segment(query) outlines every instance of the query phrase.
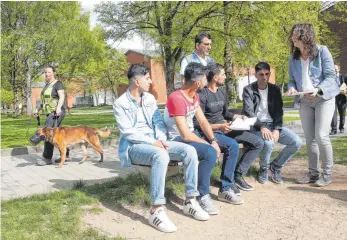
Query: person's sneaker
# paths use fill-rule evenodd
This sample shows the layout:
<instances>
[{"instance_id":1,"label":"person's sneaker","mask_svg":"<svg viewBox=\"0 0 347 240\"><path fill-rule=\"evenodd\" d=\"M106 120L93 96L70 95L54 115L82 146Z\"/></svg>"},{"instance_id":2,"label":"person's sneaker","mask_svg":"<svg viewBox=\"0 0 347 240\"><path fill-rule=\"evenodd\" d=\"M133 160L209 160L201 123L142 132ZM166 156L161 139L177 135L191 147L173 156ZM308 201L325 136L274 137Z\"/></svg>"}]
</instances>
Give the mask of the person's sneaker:
<instances>
[{"instance_id":1,"label":"person's sneaker","mask_svg":"<svg viewBox=\"0 0 347 240\"><path fill-rule=\"evenodd\" d=\"M264 183L268 182L268 168L266 167L261 167L258 174L258 181L262 184L266 184Z\"/></svg>"},{"instance_id":2,"label":"person's sneaker","mask_svg":"<svg viewBox=\"0 0 347 240\"><path fill-rule=\"evenodd\" d=\"M274 169L273 166L270 166L270 171L272 174L272 178L273 182L274 182L278 184L282 184L283 182L281 175L281 170L277 169Z\"/></svg>"},{"instance_id":3,"label":"person's sneaker","mask_svg":"<svg viewBox=\"0 0 347 240\"><path fill-rule=\"evenodd\" d=\"M231 188L234 192L236 195L237 196L241 196L241 193L239 189L236 185L235 181L234 181L231 187Z\"/></svg>"},{"instance_id":4,"label":"person's sneaker","mask_svg":"<svg viewBox=\"0 0 347 240\"><path fill-rule=\"evenodd\" d=\"M329 185L331 182L332 184L332 177L331 173L330 175L325 174L321 174L321 175L318 180L314 183L314 186L319 187L323 187Z\"/></svg>"},{"instance_id":5,"label":"person's sneaker","mask_svg":"<svg viewBox=\"0 0 347 240\"><path fill-rule=\"evenodd\" d=\"M229 191L219 192L218 193L218 199L221 201L236 205L239 205L244 203L244 201L238 196L234 193L232 189L227 190Z\"/></svg>"},{"instance_id":6,"label":"person's sneaker","mask_svg":"<svg viewBox=\"0 0 347 240\"><path fill-rule=\"evenodd\" d=\"M209 214L211 215L215 215L219 214L219 210L214 206L211 198L209 194L205 194L199 201L199 205L200 203L201 208Z\"/></svg>"},{"instance_id":7,"label":"person's sneaker","mask_svg":"<svg viewBox=\"0 0 347 240\"><path fill-rule=\"evenodd\" d=\"M72 161L71 160L70 156L66 156L65 161L66 162ZM60 157L54 160L56 161L53 162L57 163L60 163L61 161L61 157Z\"/></svg>"},{"instance_id":8,"label":"person's sneaker","mask_svg":"<svg viewBox=\"0 0 347 240\"><path fill-rule=\"evenodd\" d=\"M305 184L314 183L319 180L319 175L314 175L308 172L308 173L305 174L302 178L298 179L297 178L297 183L300 184Z\"/></svg>"},{"instance_id":9,"label":"person's sneaker","mask_svg":"<svg viewBox=\"0 0 347 240\"><path fill-rule=\"evenodd\" d=\"M340 129L340 133L344 133L344 129Z\"/></svg>"},{"instance_id":10,"label":"person's sneaker","mask_svg":"<svg viewBox=\"0 0 347 240\"><path fill-rule=\"evenodd\" d=\"M173 222L169 219L163 207L158 207L154 213L150 213L149 219L148 220L150 225L159 230L160 231L167 233L175 232L177 229L177 228Z\"/></svg>"},{"instance_id":11,"label":"person's sneaker","mask_svg":"<svg viewBox=\"0 0 347 240\"><path fill-rule=\"evenodd\" d=\"M37 165L42 166L49 165L53 164L52 160L47 158L43 158L39 160L36 162Z\"/></svg>"},{"instance_id":12,"label":"person's sneaker","mask_svg":"<svg viewBox=\"0 0 347 240\"><path fill-rule=\"evenodd\" d=\"M332 131L328 134L331 135L336 135L337 134L337 130L330 130Z\"/></svg>"},{"instance_id":13,"label":"person's sneaker","mask_svg":"<svg viewBox=\"0 0 347 240\"><path fill-rule=\"evenodd\" d=\"M205 221L209 219L210 219L210 217L208 213L202 209L198 202L197 203L196 199L191 199L187 201L186 201L183 207L183 210L184 214L189 215L195 218L196 220Z\"/></svg>"},{"instance_id":14,"label":"person's sneaker","mask_svg":"<svg viewBox=\"0 0 347 240\"><path fill-rule=\"evenodd\" d=\"M247 183L244 179L242 175L237 175L239 176L235 176L234 180L237 187L242 190L247 191L252 191L255 189Z\"/></svg>"}]
</instances>

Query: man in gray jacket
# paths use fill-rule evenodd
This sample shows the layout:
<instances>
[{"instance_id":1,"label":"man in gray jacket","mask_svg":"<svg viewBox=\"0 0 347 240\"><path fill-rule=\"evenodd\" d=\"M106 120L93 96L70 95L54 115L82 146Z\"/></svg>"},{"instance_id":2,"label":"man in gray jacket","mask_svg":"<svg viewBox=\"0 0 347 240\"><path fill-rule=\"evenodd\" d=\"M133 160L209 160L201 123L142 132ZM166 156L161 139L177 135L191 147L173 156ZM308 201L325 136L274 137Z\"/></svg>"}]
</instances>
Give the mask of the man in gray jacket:
<instances>
[{"instance_id":1,"label":"man in gray jacket","mask_svg":"<svg viewBox=\"0 0 347 240\"><path fill-rule=\"evenodd\" d=\"M170 158L183 162L184 170L186 200L183 207L183 213L189 215L198 220L204 221L209 219L209 214L202 209L195 198L199 193L197 190L198 158L196 151L192 146L179 142L167 141L167 130L160 112L158 109L154 96L148 93L152 81L149 75L149 69L144 65L140 64L136 64L131 66L128 72L129 85L129 89L114 102L114 114L117 121L120 132L120 139L118 152L122 167L128 167L132 164L139 165L147 165L151 166L150 181L150 186L152 202L149 219L149 224L163 232L172 232L176 231L176 227L166 214L163 206L166 202L164 195L165 185L165 178Z\"/></svg>"}]
</instances>

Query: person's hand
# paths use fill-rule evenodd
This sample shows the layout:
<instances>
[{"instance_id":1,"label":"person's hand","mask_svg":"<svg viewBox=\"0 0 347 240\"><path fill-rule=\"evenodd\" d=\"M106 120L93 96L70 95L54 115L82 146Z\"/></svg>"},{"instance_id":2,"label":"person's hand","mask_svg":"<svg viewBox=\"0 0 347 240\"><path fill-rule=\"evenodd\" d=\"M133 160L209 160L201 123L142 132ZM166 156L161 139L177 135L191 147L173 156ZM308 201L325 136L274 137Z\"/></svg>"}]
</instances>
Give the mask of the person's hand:
<instances>
[{"instance_id":1,"label":"person's hand","mask_svg":"<svg viewBox=\"0 0 347 240\"><path fill-rule=\"evenodd\" d=\"M168 147L167 143L166 142L164 146L163 141L159 140L155 140L155 141L152 145L157 147L162 148L166 150L167 150L166 147Z\"/></svg>"},{"instance_id":2,"label":"person's hand","mask_svg":"<svg viewBox=\"0 0 347 240\"><path fill-rule=\"evenodd\" d=\"M210 145L216 150L217 154L217 158L219 158L221 151L218 145L217 141L213 141Z\"/></svg>"},{"instance_id":3,"label":"person's hand","mask_svg":"<svg viewBox=\"0 0 347 240\"><path fill-rule=\"evenodd\" d=\"M56 116L60 116L61 112L61 108L58 108L57 106L56 111Z\"/></svg>"},{"instance_id":4,"label":"person's hand","mask_svg":"<svg viewBox=\"0 0 347 240\"><path fill-rule=\"evenodd\" d=\"M232 126L231 128L230 123L226 123L228 122L221 124L220 123L219 130L220 130L224 133L228 133L228 132L232 131Z\"/></svg>"},{"instance_id":5,"label":"person's hand","mask_svg":"<svg viewBox=\"0 0 347 240\"><path fill-rule=\"evenodd\" d=\"M275 144L276 142L277 144L279 137L279 133L280 135L279 130L274 130L272 133L273 139Z\"/></svg>"},{"instance_id":6,"label":"person's hand","mask_svg":"<svg viewBox=\"0 0 347 240\"><path fill-rule=\"evenodd\" d=\"M265 127L261 127L261 130L262 136L265 140L269 140L268 141L273 139L273 137L272 133L269 129Z\"/></svg>"},{"instance_id":7,"label":"person's hand","mask_svg":"<svg viewBox=\"0 0 347 240\"><path fill-rule=\"evenodd\" d=\"M241 118L244 120L248 119L248 117L244 115L241 115Z\"/></svg>"},{"instance_id":8,"label":"person's hand","mask_svg":"<svg viewBox=\"0 0 347 240\"><path fill-rule=\"evenodd\" d=\"M288 96L289 96L295 93L297 93L297 91L293 88L291 88L283 95Z\"/></svg>"},{"instance_id":9,"label":"person's hand","mask_svg":"<svg viewBox=\"0 0 347 240\"><path fill-rule=\"evenodd\" d=\"M347 94L347 87L343 92L346 96Z\"/></svg>"},{"instance_id":10,"label":"person's hand","mask_svg":"<svg viewBox=\"0 0 347 240\"><path fill-rule=\"evenodd\" d=\"M169 146L167 142L162 140L161 142L163 146L165 149L166 150L167 150L168 152Z\"/></svg>"},{"instance_id":11,"label":"person's hand","mask_svg":"<svg viewBox=\"0 0 347 240\"><path fill-rule=\"evenodd\" d=\"M311 99L315 98L318 93L319 89L320 88L314 88L314 90L312 94L305 94L304 96L310 99Z\"/></svg>"}]
</instances>

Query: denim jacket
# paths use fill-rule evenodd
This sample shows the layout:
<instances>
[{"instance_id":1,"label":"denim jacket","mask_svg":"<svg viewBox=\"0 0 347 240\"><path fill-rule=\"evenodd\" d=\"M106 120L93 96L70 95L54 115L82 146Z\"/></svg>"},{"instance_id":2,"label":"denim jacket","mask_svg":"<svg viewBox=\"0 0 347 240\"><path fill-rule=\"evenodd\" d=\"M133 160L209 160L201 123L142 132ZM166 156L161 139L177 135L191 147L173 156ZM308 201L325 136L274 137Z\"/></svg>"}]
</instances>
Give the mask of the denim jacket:
<instances>
[{"instance_id":1,"label":"denim jacket","mask_svg":"<svg viewBox=\"0 0 347 240\"><path fill-rule=\"evenodd\" d=\"M139 108L139 104L137 102L130 94L129 90L128 90L116 100L113 106L114 114L119 128L120 134L120 138L118 152L121 163L121 167L131 167L131 161L129 158L128 151L133 144L145 144L152 145L156 139L166 141L167 139L167 130L161 114L158 109L156 101L153 95L149 93L143 93L141 97L141 101L144 114L147 122L149 126L153 131L154 138L145 135L136 131L137 115L137 109Z\"/></svg>"},{"instance_id":2,"label":"denim jacket","mask_svg":"<svg viewBox=\"0 0 347 240\"><path fill-rule=\"evenodd\" d=\"M314 60L310 60L309 73L310 78L314 87L321 89L323 93L322 98L328 100L336 96L340 91L338 86L336 82L336 74L333 59L331 54L326 46L317 45L318 49L318 55ZM290 56L289 63L289 78L288 89L293 88L298 91L302 91L302 75L301 60L299 59L297 60Z\"/></svg>"}]
</instances>

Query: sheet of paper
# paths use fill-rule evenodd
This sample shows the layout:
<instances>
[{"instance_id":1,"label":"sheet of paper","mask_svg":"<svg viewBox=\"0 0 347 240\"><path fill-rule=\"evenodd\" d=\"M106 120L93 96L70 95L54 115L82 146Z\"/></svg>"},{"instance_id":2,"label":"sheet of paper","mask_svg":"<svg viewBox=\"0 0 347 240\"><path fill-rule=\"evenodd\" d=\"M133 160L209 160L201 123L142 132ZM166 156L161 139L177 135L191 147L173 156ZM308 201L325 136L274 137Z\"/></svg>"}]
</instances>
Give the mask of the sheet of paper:
<instances>
[{"instance_id":1,"label":"sheet of paper","mask_svg":"<svg viewBox=\"0 0 347 240\"><path fill-rule=\"evenodd\" d=\"M313 91L311 90L307 90L309 91L297 92L290 95L288 96L294 96L308 94L313 93Z\"/></svg>"},{"instance_id":2,"label":"sheet of paper","mask_svg":"<svg viewBox=\"0 0 347 240\"><path fill-rule=\"evenodd\" d=\"M245 120L244 120L240 118L236 118L231 124L231 128L234 130L250 130L250 126L253 126L255 124L256 120L256 118L249 118Z\"/></svg>"}]
</instances>

